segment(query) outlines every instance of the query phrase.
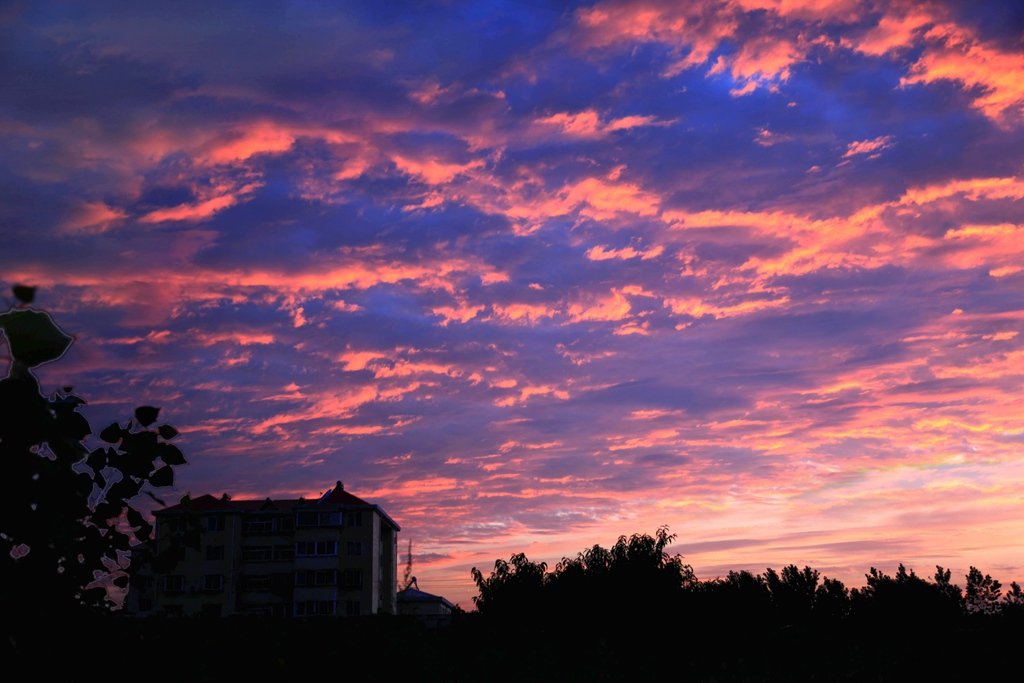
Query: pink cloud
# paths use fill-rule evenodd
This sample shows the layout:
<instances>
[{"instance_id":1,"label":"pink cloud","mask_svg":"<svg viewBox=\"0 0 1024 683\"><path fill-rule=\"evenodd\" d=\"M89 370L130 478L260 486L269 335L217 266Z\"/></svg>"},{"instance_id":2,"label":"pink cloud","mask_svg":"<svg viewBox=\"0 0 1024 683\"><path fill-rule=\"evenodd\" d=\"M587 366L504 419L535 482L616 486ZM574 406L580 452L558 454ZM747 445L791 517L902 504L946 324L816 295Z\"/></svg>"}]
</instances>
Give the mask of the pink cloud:
<instances>
[{"instance_id":1,"label":"pink cloud","mask_svg":"<svg viewBox=\"0 0 1024 683\"><path fill-rule=\"evenodd\" d=\"M892 136L881 136L872 140L867 140L850 143L843 157L848 158L856 155L876 152L891 146Z\"/></svg>"},{"instance_id":2,"label":"pink cloud","mask_svg":"<svg viewBox=\"0 0 1024 683\"><path fill-rule=\"evenodd\" d=\"M439 162L433 159L428 159L424 161L420 161L396 155L392 157L395 164L402 172L416 177L430 184L442 184L451 182L456 176L482 166L484 160L476 160L466 164L448 164Z\"/></svg>"},{"instance_id":3,"label":"pink cloud","mask_svg":"<svg viewBox=\"0 0 1024 683\"><path fill-rule=\"evenodd\" d=\"M653 2L613 3L609 2L578 10L576 15L578 35L573 36L572 43L594 50L621 43L637 43L656 42L671 46L677 56L663 74L669 78L689 68L706 63L711 52L725 39L734 35L738 25L734 12L714 3L697 2L667 5Z\"/></svg>"},{"instance_id":4,"label":"pink cloud","mask_svg":"<svg viewBox=\"0 0 1024 683\"><path fill-rule=\"evenodd\" d=\"M686 315L698 318L708 314L716 318L725 318L748 314L768 309L784 307L790 302L788 296L775 299L753 299L729 305L718 305L698 297L682 298L666 297L663 304L678 315Z\"/></svg>"},{"instance_id":5,"label":"pink cloud","mask_svg":"<svg viewBox=\"0 0 1024 683\"><path fill-rule=\"evenodd\" d=\"M644 251L639 251L631 247L627 247L618 250L614 249L606 249L600 245L597 245L587 250L586 255L588 259L598 261L613 259L630 259L639 257L643 260L655 258L664 252L664 247L660 246L656 246Z\"/></svg>"},{"instance_id":6,"label":"pink cloud","mask_svg":"<svg viewBox=\"0 0 1024 683\"><path fill-rule=\"evenodd\" d=\"M568 307L567 314L571 322L596 321L617 321L625 319L630 315L631 307L629 300L618 290L613 289L606 295L590 298L584 301L575 302Z\"/></svg>"},{"instance_id":7,"label":"pink cloud","mask_svg":"<svg viewBox=\"0 0 1024 683\"><path fill-rule=\"evenodd\" d=\"M467 323L487 308L483 305L475 306L464 303L460 303L456 306L447 306L435 307L431 309L434 314L439 315L443 318L441 325L446 326L453 322Z\"/></svg>"},{"instance_id":8,"label":"pink cloud","mask_svg":"<svg viewBox=\"0 0 1024 683\"><path fill-rule=\"evenodd\" d=\"M520 389L519 394L496 400L495 405L502 407L507 407L512 406L518 403L526 403L531 397L538 396L550 396L562 400L567 400L571 397L568 392L554 385L528 385Z\"/></svg>"},{"instance_id":9,"label":"pink cloud","mask_svg":"<svg viewBox=\"0 0 1024 683\"><path fill-rule=\"evenodd\" d=\"M557 309L553 309L543 305L538 305L523 303L514 303L506 305L493 304L492 309L495 318L518 322L535 322L541 318L554 316L558 313Z\"/></svg>"},{"instance_id":10,"label":"pink cloud","mask_svg":"<svg viewBox=\"0 0 1024 683\"><path fill-rule=\"evenodd\" d=\"M765 37L744 43L738 54L728 57L720 57L707 75L714 75L723 72L727 69L740 87L729 91L735 96L748 94L758 87L770 87L779 82L786 82L791 75L790 67L802 60L806 51L806 47L799 47L794 43L785 39Z\"/></svg>"},{"instance_id":11,"label":"pink cloud","mask_svg":"<svg viewBox=\"0 0 1024 683\"><path fill-rule=\"evenodd\" d=\"M126 218L127 214L123 210L111 207L100 200L99 202L82 202L71 211L61 227L63 231L70 233L98 233L105 232L114 224Z\"/></svg>"},{"instance_id":12,"label":"pink cloud","mask_svg":"<svg viewBox=\"0 0 1024 683\"><path fill-rule=\"evenodd\" d=\"M897 11L882 15L878 24L857 39L844 38L841 42L843 45L872 56L881 56L889 52L909 46L920 40L925 28L935 23L940 18L934 14L934 8L917 6L909 8L903 12Z\"/></svg>"},{"instance_id":13,"label":"pink cloud","mask_svg":"<svg viewBox=\"0 0 1024 683\"><path fill-rule=\"evenodd\" d=\"M601 118L597 112L591 109L582 111L575 114L559 113L535 120L534 125L542 130L549 129L556 131L563 136L587 139L597 139L605 137L614 131L627 130L638 127L671 125L672 122L660 121L655 116L640 116L636 115L623 117L606 121Z\"/></svg>"},{"instance_id":14,"label":"pink cloud","mask_svg":"<svg viewBox=\"0 0 1024 683\"><path fill-rule=\"evenodd\" d=\"M138 219L144 223L153 223L171 221L200 221L210 219L217 213L235 205L239 201L235 195L223 195L195 204L181 205L174 207L155 210Z\"/></svg>"},{"instance_id":15,"label":"pink cloud","mask_svg":"<svg viewBox=\"0 0 1024 683\"><path fill-rule=\"evenodd\" d=\"M1008 52L981 42L960 28L940 27L927 33L932 40L931 45L911 67L909 75L902 80L902 84L930 83L940 80L948 80L960 83L965 90L977 89L982 93L974 98L974 106L991 119L1001 122L1017 121L1024 112L1024 55L1018 51Z\"/></svg>"}]
</instances>

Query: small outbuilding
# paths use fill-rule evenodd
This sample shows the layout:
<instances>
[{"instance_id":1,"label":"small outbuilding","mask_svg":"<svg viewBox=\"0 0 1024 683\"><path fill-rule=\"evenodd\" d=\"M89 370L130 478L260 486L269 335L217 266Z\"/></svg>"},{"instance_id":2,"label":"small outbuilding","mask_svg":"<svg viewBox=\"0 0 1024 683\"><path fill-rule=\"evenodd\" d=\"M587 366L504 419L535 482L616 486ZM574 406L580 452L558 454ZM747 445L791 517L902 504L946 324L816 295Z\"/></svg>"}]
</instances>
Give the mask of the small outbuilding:
<instances>
[{"instance_id":1,"label":"small outbuilding","mask_svg":"<svg viewBox=\"0 0 1024 683\"><path fill-rule=\"evenodd\" d=\"M429 627L447 626L456 608L451 602L441 596L435 595L419 590L415 577L413 577L409 586L403 590L397 593L397 611L399 615L413 616L422 621Z\"/></svg>"}]
</instances>

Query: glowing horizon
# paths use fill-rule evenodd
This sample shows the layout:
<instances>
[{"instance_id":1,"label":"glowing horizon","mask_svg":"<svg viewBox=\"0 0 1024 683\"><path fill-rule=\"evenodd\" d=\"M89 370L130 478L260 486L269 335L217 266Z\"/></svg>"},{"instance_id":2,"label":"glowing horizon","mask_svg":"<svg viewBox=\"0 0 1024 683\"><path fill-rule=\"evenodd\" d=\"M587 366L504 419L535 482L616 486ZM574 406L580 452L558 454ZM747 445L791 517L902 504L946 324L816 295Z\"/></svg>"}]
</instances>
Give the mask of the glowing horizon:
<instances>
[{"instance_id":1,"label":"glowing horizon","mask_svg":"<svg viewBox=\"0 0 1024 683\"><path fill-rule=\"evenodd\" d=\"M621 2L356 7L281 2L250 9L210 5L106 8L34 3L0 9L0 222L0 285L39 285L38 305L78 339L64 359L39 371L45 388L74 384L95 430L147 403L178 428L188 462L170 496L227 492L236 498L314 495L341 479L353 494L379 505L402 526L401 551L411 538L420 588L469 607L474 593L469 571L519 551L551 565L588 547L668 525L700 579L794 563L858 586L871 565L892 574L900 562L929 577L940 563L960 580L971 564L1005 582L1024 579L1024 425L1024 175L1024 15L1011 3L706 0L689 3Z\"/></svg>"}]
</instances>

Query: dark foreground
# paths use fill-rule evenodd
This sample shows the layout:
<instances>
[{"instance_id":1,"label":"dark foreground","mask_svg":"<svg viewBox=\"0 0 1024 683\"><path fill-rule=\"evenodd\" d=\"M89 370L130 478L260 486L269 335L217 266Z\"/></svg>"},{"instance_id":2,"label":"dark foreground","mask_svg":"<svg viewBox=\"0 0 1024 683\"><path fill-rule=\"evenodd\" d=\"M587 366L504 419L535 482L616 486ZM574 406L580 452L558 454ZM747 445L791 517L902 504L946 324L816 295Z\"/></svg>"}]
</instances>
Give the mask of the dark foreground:
<instances>
[{"instance_id":1,"label":"dark foreground","mask_svg":"<svg viewBox=\"0 0 1024 683\"><path fill-rule=\"evenodd\" d=\"M631 623L627 620L582 621L571 618L500 620L477 614L460 615L447 629L429 631L410 619L391 617L367 617L352 619L296 619L234 618L218 619L94 617L52 620L5 620L1 650L6 671L57 681L161 681L284 680L367 677L372 680L445 681L634 681L669 675L673 680L720 681L832 681L981 680L1006 678L1006 664L1015 670L1024 621L997 617L974 617L943 624L925 624L911 616L885 623L848 620L829 624L775 625L713 619L706 623L671 614L660 615L657 623Z\"/></svg>"}]
</instances>

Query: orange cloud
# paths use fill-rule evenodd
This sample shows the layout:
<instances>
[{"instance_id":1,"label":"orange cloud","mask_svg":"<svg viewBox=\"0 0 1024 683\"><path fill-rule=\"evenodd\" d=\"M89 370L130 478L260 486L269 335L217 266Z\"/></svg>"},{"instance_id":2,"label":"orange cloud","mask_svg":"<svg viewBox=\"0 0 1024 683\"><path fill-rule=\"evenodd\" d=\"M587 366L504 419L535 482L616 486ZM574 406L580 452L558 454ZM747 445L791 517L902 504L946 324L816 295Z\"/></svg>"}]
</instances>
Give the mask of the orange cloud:
<instances>
[{"instance_id":1,"label":"orange cloud","mask_svg":"<svg viewBox=\"0 0 1024 683\"><path fill-rule=\"evenodd\" d=\"M472 306L466 303L459 303L456 307L449 306L435 307L431 309L434 314L442 317L442 326L447 326L452 322L456 322L465 323L474 318L487 307L483 306Z\"/></svg>"},{"instance_id":2,"label":"orange cloud","mask_svg":"<svg viewBox=\"0 0 1024 683\"><path fill-rule=\"evenodd\" d=\"M572 303L569 307L567 313L572 322L593 321L615 321L622 320L628 317L632 308L627 298L619 290L613 289L607 296L599 297L583 302Z\"/></svg>"},{"instance_id":3,"label":"orange cloud","mask_svg":"<svg viewBox=\"0 0 1024 683\"><path fill-rule=\"evenodd\" d=\"M301 422L324 419L344 419L352 417L361 405L378 400L379 395L375 386L360 386L336 393L325 393L304 397L303 405L290 411L281 410L279 414L260 422L252 427L254 433L261 434L273 429Z\"/></svg>"},{"instance_id":4,"label":"orange cloud","mask_svg":"<svg viewBox=\"0 0 1024 683\"><path fill-rule=\"evenodd\" d=\"M383 365L377 367L375 371L375 377L379 378L396 377L404 377L412 375L432 374L449 375L456 376L460 374L458 371L454 371L451 365L444 365L435 363L421 362L412 362L400 360L394 362L391 367Z\"/></svg>"},{"instance_id":5,"label":"orange cloud","mask_svg":"<svg viewBox=\"0 0 1024 683\"><path fill-rule=\"evenodd\" d=\"M247 332L205 333L197 329L189 330L188 336L190 340L203 346L210 346L226 342L240 346L253 345L266 345L274 343L275 339L272 334Z\"/></svg>"},{"instance_id":6,"label":"orange cloud","mask_svg":"<svg viewBox=\"0 0 1024 683\"><path fill-rule=\"evenodd\" d=\"M924 28L934 23L937 18L932 12L932 8L915 7L904 13L892 12L883 15L876 26L868 31L857 40L843 38L840 43L868 55L879 56L908 46L920 39Z\"/></svg>"},{"instance_id":7,"label":"orange cloud","mask_svg":"<svg viewBox=\"0 0 1024 683\"><path fill-rule=\"evenodd\" d=\"M496 400L495 405L501 407L508 407L519 403L523 403L533 396L552 396L561 400L568 400L570 397L569 393L555 386L549 385L531 385L522 388L517 396L510 396L503 399Z\"/></svg>"},{"instance_id":8,"label":"orange cloud","mask_svg":"<svg viewBox=\"0 0 1024 683\"><path fill-rule=\"evenodd\" d=\"M795 43L784 39L766 37L746 42L735 56L720 57L710 71L709 76L721 73L728 69L740 87L729 91L735 96L748 94L760 86L769 86L789 79L791 66L802 60L806 49L798 47Z\"/></svg>"},{"instance_id":9,"label":"orange cloud","mask_svg":"<svg viewBox=\"0 0 1024 683\"><path fill-rule=\"evenodd\" d=\"M126 218L127 214L123 210L110 207L102 201L88 203L86 202L81 203L72 210L61 226L62 231L73 233L101 233L109 229L111 225Z\"/></svg>"},{"instance_id":10,"label":"orange cloud","mask_svg":"<svg viewBox=\"0 0 1024 683\"><path fill-rule=\"evenodd\" d=\"M850 143L843 157L848 158L856 155L872 153L891 146L890 143L892 136L881 136L872 140L867 140Z\"/></svg>"},{"instance_id":11,"label":"orange cloud","mask_svg":"<svg viewBox=\"0 0 1024 683\"><path fill-rule=\"evenodd\" d=\"M615 131L645 126L660 126L671 125L672 122L659 121L655 116L628 116L606 122L593 110L585 110L575 114L559 113L535 120L535 125L543 129L549 128L569 137L597 139L606 136Z\"/></svg>"},{"instance_id":12,"label":"orange cloud","mask_svg":"<svg viewBox=\"0 0 1024 683\"><path fill-rule=\"evenodd\" d=\"M599 245L597 245L587 250L586 255L588 259L598 261L614 259L630 259L639 257L643 260L655 258L664 252L664 247L660 246L656 246L646 251L638 251L629 246L619 250L611 249L606 249Z\"/></svg>"},{"instance_id":13,"label":"orange cloud","mask_svg":"<svg viewBox=\"0 0 1024 683\"><path fill-rule=\"evenodd\" d=\"M234 195L224 195L219 197L212 198L201 203L190 205L180 205L176 207L155 210L140 218L140 222L149 223L172 221L200 221L210 218L217 213L236 204L238 200Z\"/></svg>"},{"instance_id":14,"label":"orange cloud","mask_svg":"<svg viewBox=\"0 0 1024 683\"><path fill-rule=\"evenodd\" d=\"M477 160L464 164L447 164L431 159L420 161L396 155L391 158L397 167L404 173L416 177L429 184L441 184L450 182L457 176L484 165L483 160Z\"/></svg>"},{"instance_id":15,"label":"orange cloud","mask_svg":"<svg viewBox=\"0 0 1024 683\"><path fill-rule=\"evenodd\" d=\"M992 120L1007 123L1007 117L1019 118L1024 112L1024 55L1019 51L1008 52L981 42L966 29L952 25L940 25L930 30L925 36L931 40L928 47L910 69L910 75L900 80L902 84L930 83L940 80L959 82L966 91L980 91L973 105Z\"/></svg>"},{"instance_id":16,"label":"orange cloud","mask_svg":"<svg viewBox=\"0 0 1024 683\"><path fill-rule=\"evenodd\" d=\"M375 360L387 358L387 356L381 353L370 351L354 352L348 351L338 356L337 360L343 364L343 370L348 371L357 371L365 369Z\"/></svg>"},{"instance_id":17,"label":"orange cloud","mask_svg":"<svg viewBox=\"0 0 1024 683\"><path fill-rule=\"evenodd\" d=\"M789 303L789 297L784 297L773 299L753 299L730 305L715 305L697 297L673 298L668 296L664 301L664 306L670 308L676 315L687 315L698 318L706 315L710 315L717 319L744 315L767 309L783 307Z\"/></svg>"},{"instance_id":18,"label":"orange cloud","mask_svg":"<svg viewBox=\"0 0 1024 683\"><path fill-rule=\"evenodd\" d=\"M733 36L739 24L734 13L704 2L664 4L642 1L629 3L600 3L590 8L582 8L576 11L577 32L571 39L573 44L588 49L596 49L620 43L659 42L673 47L678 55L663 74L670 77L706 62L711 52L725 39Z\"/></svg>"},{"instance_id":19,"label":"orange cloud","mask_svg":"<svg viewBox=\"0 0 1024 683\"><path fill-rule=\"evenodd\" d=\"M300 137L320 138L334 145L358 140L345 132L324 127L310 126L294 126L269 120L264 120L246 124L221 133L199 145L192 156L206 164L227 164L245 161L258 154L282 153L288 151Z\"/></svg>"},{"instance_id":20,"label":"orange cloud","mask_svg":"<svg viewBox=\"0 0 1024 683\"><path fill-rule=\"evenodd\" d=\"M523 303L515 303L507 305L492 304L492 309L496 318L514 321L534 322L543 317L551 317L557 314L557 310L551 309L543 305L534 305Z\"/></svg>"},{"instance_id":21,"label":"orange cloud","mask_svg":"<svg viewBox=\"0 0 1024 683\"><path fill-rule=\"evenodd\" d=\"M991 177L956 180L942 184L910 189L900 198L899 203L903 205L923 205L943 198L961 195L968 199L975 201L982 199L1024 199L1024 180L1014 177Z\"/></svg>"}]
</instances>

